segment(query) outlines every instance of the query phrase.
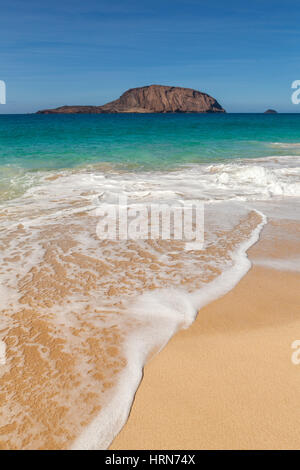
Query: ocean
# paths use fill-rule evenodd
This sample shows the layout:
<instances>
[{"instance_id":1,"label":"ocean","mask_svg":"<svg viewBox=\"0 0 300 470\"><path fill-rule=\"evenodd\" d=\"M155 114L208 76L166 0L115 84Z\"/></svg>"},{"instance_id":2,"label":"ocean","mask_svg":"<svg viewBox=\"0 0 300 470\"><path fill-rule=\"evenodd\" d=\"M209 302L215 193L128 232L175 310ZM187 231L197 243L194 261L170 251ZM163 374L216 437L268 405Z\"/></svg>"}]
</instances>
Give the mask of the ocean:
<instances>
[{"instance_id":1,"label":"ocean","mask_svg":"<svg viewBox=\"0 0 300 470\"><path fill-rule=\"evenodd\" d=\"M130 170L149 169L166 169L185 164L212 163L240 158L253 158L271 156L297 154L297 146L290 145L299 141L300 119L299 114L279 114L275 115L253 114L156 114L138 115L134 114L124 115L32 115L0 115L0 157L1 173L9 169L17 171L51 171L103 163L120 166ZM275 146L276 143L287 144L287 147Z\"/></svg>"},{"instance_id":2,"label":"ocean","mask_svg":"<svg viewBox=\"0 0 300 470\"><path fill-rule=\"evenodd\" d=\"M258 239L269 218L281 220L298 218L300 189L300 118L298 114L224 114L133 115L0 115L0 290L1 298L0 339L5 356L1 358L0 370L1 388L0 448L107 448L126 421L146 361L159 352L179 328L188 328L202 307L232 289L251 267L246 252ZM204 207L204 246L188 250L183 239L100 239L97 233L99 208L117 207L120 196L126 197L130 205L171 204L183 205L188 201Z\"/></svg>"}]
</instances>

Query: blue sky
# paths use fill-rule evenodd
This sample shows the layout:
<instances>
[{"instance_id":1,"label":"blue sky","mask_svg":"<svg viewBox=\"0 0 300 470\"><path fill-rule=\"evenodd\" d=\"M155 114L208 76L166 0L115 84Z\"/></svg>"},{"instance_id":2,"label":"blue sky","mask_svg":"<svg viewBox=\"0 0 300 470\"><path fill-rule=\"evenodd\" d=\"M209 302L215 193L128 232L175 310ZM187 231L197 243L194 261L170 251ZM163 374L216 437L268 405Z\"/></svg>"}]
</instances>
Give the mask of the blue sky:
<instances>
[{"instance_id":1,"label":"blue sky","mask_svg":"<svg viewBox=\"0 0 300 470\"><path fill-rule=\"evenodd\" d=\"M7 105L0 105L0 113L34 112L39 109L67 104L102 104L118 97L128 88L152 84L161 84L190 87L206 92L218 99L228 112L259 112L271 107L283 112L300 112L300 107L291 103L291 83L300 77L300 30L299 26L300 8L299 0L184 0L97 0L43 0L0 0L0 80L5 80L7 87Z\"/></svg>"}]
</instances>

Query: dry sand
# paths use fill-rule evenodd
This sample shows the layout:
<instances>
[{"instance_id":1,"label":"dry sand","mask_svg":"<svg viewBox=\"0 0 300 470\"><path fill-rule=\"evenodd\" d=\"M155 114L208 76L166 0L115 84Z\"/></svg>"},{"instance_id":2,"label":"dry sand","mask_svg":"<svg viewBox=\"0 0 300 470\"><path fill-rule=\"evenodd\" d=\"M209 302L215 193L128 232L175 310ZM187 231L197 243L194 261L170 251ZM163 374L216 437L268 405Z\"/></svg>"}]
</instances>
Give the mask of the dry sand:
<instances>
[{"instance_id":1,"label":"dry sand","mask_svg":"<svg viewBox=\"0 0 300 470\"><path fill-rule=\"evenodd\" d=\"M128 422L112 444L110 449L296 449L300 447L300 409L299 404L300 382L300 365L294 365L291 360L293 340L300 339L300 294L299 289L300 273L284 272L254 266L250 271L230 293L201 310L196 321L190 328L175 335L164 350L145 367L144 378L138 390Z\"/></svg>"}]
</instances>

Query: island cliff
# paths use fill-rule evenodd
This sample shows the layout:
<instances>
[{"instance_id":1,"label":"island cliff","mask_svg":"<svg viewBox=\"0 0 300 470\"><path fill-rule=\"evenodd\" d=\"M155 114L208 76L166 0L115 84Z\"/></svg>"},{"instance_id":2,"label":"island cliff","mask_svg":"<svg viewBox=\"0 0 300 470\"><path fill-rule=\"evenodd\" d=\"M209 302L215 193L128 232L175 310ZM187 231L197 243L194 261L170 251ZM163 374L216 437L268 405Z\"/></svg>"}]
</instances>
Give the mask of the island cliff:
<instances>
[{"instance_id":1,"label":"island cliff","mask_svg":"<svg viewBox=\"0 0 300 470\"><path fill-rule=\"evenodd\" d=\"M123 93L120 98L101 106L64 106L53 109L38 110L38 114L50 114L93 113L187 113L222 113L226 112L214 98L207 94L193 89L177 87L157 85L152 85L143 87L130 89Z\"/></svg>"}]
</instances>

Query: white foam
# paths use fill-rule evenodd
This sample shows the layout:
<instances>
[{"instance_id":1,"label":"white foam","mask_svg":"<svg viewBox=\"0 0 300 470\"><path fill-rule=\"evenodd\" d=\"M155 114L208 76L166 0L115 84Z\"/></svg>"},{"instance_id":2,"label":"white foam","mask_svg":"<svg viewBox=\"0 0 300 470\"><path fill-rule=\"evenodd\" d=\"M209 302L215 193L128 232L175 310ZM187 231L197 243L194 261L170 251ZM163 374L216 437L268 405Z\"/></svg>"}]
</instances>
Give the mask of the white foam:
<instances>
[{"instance_id":1,"label":"white foam","mask_svg":"<svg viewBox=\"0 0 300 470\"><path fill-rule=\"evenodd\" d=\"M106 449L127 420L135 393L142 378L143 367L153 350L160 351L180 327L189 327L196 315L196 310L191 301L190 297L184 292L171 289L164 289L151 293L147 293L139 297L131 306L132 315L139 321L144 320L142 325L132 334L127 337L125 349L127 364L119 378L118 384L109 400L107 405L96 418L73 443L72 449Z\"/></svg>"},{"instance_id":2,"label":"white foam","mask_svg":"<svg viewBox=\"0 0 300 470\"><path fill-rule=\"evenodd\" d=\"M264 258L258 258L253 260L253 264L258 266L262 266L265 267L282 271L285 271L300 272L300 258L295 258L291 259L287 258L286 259Z\"/></svg>"},{"instance_id":3,"label":"white foam","mask_svg":"<svg viewBox=\"0 0 300 470\"><path fill-rule=\"evenodd\" d=\"M52 175L59 179L49 180L49 173L41 174L32 181L32 185L23 196L13 201L11 205L27 204L31 208L30 215L36 210L47 209L48 216L53 210L53 217L57 216L67 210L71 211L77 209L68 207L69 198L85 201L88 206L88 201L93 205L97 204L97 199L101 202L116 203L120 195L127 195L129 202L177 202L185 199L208 201L233 200L248 201L300 196L300 156L285 156L267 157L254 159L232 160L228 163L185 165L174 171L155 171L149 172L141 171L137 173L123 171L119 172L111 170L105 173L102 169L86 170L82 169L57 172ZM89 197L85 195L93 189ZM22 218L26 220L26 210Z\"/></svg>"},{"instance_id":4,"label":"white foam","mask_svg":"<svg viewBox=\"0 0 300 470\"><path fill-rule=\"evenodd\" d=\"M5 345L4 341L0 340L0 365L5 365L6 363L6 343Z\"/></svg>"},{"instance_id":5,"label":"white foam","mask_svg":"<svg viewBox=\"0 0 300 470\"><path fill-rule=\"evenodd\" d=\"M145 294L139 297L131 307L132 312L138 319L142 318L148 322L126 339L126 348L127 366L124 368L113 396L107 405L94 420L75 441L71 449L106 449L125 423L128 417L136 391L142 378L142 371L149 355L154 349L160 351L180 328L187 328L195 319L199 310L212 301L222 296L231 290L249 270L251 265L246 252L259 238L260 231L266 222L266 217L260 212L263 221L254 229L250 238L242 244L233 255L234 265L209 284L204 287L198 292L190 294L179 290L165 289Z\"/></svg>"},{"instance_id":6,"label":"white foam","mask_svg":"<svg viewBox=\"0 0 300 470\"><path fill-rule=\"evenodd\" d=\"M244 207L244 201L255 201L256 207L261 200L274 203L287 197L300 196L300 157L274 157L223 164L186 166L172 172L146 172L132 173L128 172L88 173L84 170L75 172L62 172L57 180L43 182L27 191L24 196L5 205L9 218L4 218L2 228L8 232L22 223L27 232L10 242L11 255L22 252L23 236L33 252L26 259L22 257L20 262L11 261L12 267L2 278L10 287L14 287L16 268L22 276L42 258L43 250L38 244L40 230L58 222L61 226L65 221L81 227L79 233L73 235L80 244L76 249L80 252L89 254L102 260L115 260L124 255L114 246L102 249L97 240L91 237L89 224L83 225L80 219L76 222L74 214L83 211L91 211L97 207L97 201L115 204L119 195L127 195L130 202L150 202L155 201L172 203L185 200L209 201L213 210L206 215L206 227L211 223L219 224L219 232L223 232L227 224L231 225L233 217L240 216L239 209ZM121 375L117 386L110 394L106 404L99 415L73 443L73 449L105 449L126 422L137 387L142 377L142 369L151 352L162 349L178 329L188 327L194 320L199 309L231 290L249 269L251 265L246 253L247 249L258 240L260 231L267 219L261 214L262 222L232 256L234 264L228 269L225 260L209 259L210 266L224 271L219 277L192 294L176 289L157 289L141 296L127 308L130 314L144 324L126 339L125 353L128 362ZM166 266L172 274L171 285L180 285L179 271L197 276L202 266L195 268L194 259L187 252L179 254L183 269L172 267L177 261L169 260L170 253L163 252L165 265L159 274L162 278ZM113 275L118 286L124 276L122 268L117 271L113 265L109 270L104 288L106 291ZM102 291L89 295L88 302L94 305L101 296ZM136 292L138 277L132 272L131 292ZM72 309L80 308L80 293L73 297ZM231 209L223 202L229 200L243 203L231 202ZM160 286L160 279L154 277L155 287ZM218 235L217 231L212 237L211 244ZM67 274L76 276L76 271ZM149 280L150 270L146 273ZM151 248L147 247L149 256ZM3 256L7 255L7 248Z\"/></svg>"},{"instance_id":7,"label":"white foam","mask_svg":"<svg viewBox=\"0 0 300 470\"><path fill-rule=\"evenodd\" d=\"M298 142L294 143L280 142L273 142L269 145L276 147L283 148L300 148L300 143Z\"/></svg>"}]
</instances>

